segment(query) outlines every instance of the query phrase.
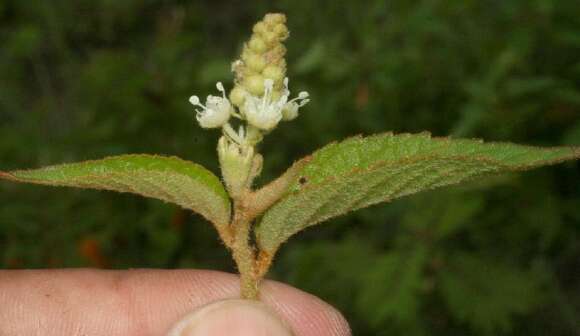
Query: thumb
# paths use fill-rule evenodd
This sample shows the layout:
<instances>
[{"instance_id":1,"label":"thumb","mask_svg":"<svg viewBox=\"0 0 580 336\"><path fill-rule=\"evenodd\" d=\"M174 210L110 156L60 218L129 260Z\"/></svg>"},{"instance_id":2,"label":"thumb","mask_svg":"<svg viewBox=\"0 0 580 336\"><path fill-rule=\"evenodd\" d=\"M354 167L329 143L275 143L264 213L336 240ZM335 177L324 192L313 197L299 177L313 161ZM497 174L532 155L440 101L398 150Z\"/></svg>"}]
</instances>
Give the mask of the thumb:
<instances>
[{"instance_id":1,"label":"thumb","mask_svg":"<svg viewBox=\"0 0 580 336\"><path fill-rule=\"evenodd\" d=\"M188 315L176 324L167 336L255 336L259 335L270 336L292 336L293 334L289 327L276 314L276 313L263 303L258 301L254 301L237 299L231 299L214 302L202 307Z\"/></svg>"}]
</instances>

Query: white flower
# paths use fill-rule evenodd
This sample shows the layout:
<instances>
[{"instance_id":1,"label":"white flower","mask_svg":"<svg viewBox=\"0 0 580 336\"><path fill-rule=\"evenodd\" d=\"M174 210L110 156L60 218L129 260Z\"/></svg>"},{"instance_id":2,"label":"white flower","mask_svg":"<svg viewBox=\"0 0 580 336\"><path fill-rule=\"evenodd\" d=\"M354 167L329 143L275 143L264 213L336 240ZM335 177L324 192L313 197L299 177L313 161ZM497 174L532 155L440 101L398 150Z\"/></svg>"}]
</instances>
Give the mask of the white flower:
<instances>
[{"instance_id":1,"label":"white flower","mask_svg":"<svg viewBox=\"0 0 580 336\"><path fill-rule=\"evenodd\" d=\"M265 89L263 97L258 97L248 94L245 100L243 108L243 113L249 124L259 129L269 131L276 127L282 118L290 120L297 116L298 108L304 105L309 101L307 92L301 92L297 98L287 101L290 94L288 87L288 78L284 78L284 87L279 98L276 100L273 99L273 80L267 78L264 82ZM290 118L285 118L284 113L288 113ZM285 112L286 109L290 112Z\"/></svg>"},{"instance_id":2,"label":"white flower","mask_svg":"<svg viewBox=\"0 0 580 336\"><path fill-rule=\"evenodd\" d=\"M205 107L200 101L197 95L189 98L190 103L201 108L196 110L197 113L196 118L202 128L216 128L221 127L226 124L230 117L232 111L232 107L229 101L226 97L224 88L221 82L216 83L217 90L222 93L222 97L209 95L207 97Z\"/></svg>"},{"instance_id":3,"label":"white flower","mask_svg":"<svg viewBox=\"0 0 580 336\"><path fill-rule=\"evenodd\" d=\"M265 88L263 97L258 97L248 94L245 100L243 108L243 113L249 124L253 125L253 126L262 130L270 130L276 127L276 126L282 118L282 114L281 111L287 100L287 96L284 92L278 100L273 101L272 93L273 91L273 79L264 79L264 86Z\"/></svg>"},{"instance_id":4,"label":"white flower","mask_svg":"<svg viewBox=\"0 0 580 336\"><path fill-rule=\"evenodd\" d=\"M305 105L310 101L308 92L304 91L299 93L298 97L295 98L286 103L282 112L284 121L289 121L294 119L298 116L298 112L299 108Z\"/></svg>"}]
</instances>

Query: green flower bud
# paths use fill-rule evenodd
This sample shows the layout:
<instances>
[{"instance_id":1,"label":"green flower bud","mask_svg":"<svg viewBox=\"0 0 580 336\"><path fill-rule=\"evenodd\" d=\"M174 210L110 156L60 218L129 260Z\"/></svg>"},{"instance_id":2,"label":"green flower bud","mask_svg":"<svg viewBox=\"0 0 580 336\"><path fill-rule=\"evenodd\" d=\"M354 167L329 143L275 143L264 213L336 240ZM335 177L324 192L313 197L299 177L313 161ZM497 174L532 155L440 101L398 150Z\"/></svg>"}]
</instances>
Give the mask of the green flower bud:
<instances>
[{"instance_id":1,"label":"green flower bud","mask_svg":"<svg viewBox=\"0 0 580 336\"><path fill-rule=\"evenodd\" d=\"M278 23L273 29L274 33L279 36L282 40L286 39L288 37L289 33L288 29L285 24Z\"/></svg>"},{"instance_id":2,"label":"green flower bud","mask_svg":"<svg viewBox=\"0 0 580 336\"><path fill-rule=\"evenodd\" d=\"M266 31L266 27L265 23L260 21L261 22L256 23L253 28L253 32L257 34L260 34Z\"/></svg>"},{"instance_id":3,"label":"green flower bud","mask_svg":"<svg viewBox=\"0 0 580 336\"><path fill-rule=\"evenodd\" d=\"M256 53L249 48L245 47L242 52L241 59L246 64L249 59L260 55L260 53Z\"/></svg>"},{"instance_id":4,"label":"green flower bud","mask_svg":"<svg viewBox=\"0 0 580 336\"><path fill-rule=\"evenodd\" d=\"M288 29L285 24L287 18L282 14L266 14L263 20L254 25L252 36L245 46L239 61L234 63L232 69L236 77L236 81L242 91L254 96L261 97L264 93L264 79L270 79L273 81L273 89L274 91L282 88L282 82L286 73L286 65L284 57L286 53L286 49L282 43L288 36ZM241 108L245 99L238 89L230 96L233 104Z\"/></svg>"},{"instance_id":5,"label":"green flower bud","mask_svg":"<svg viewBox=\"0 0 580 336\"><path fill-rule=\"evenodd\" d=\"M243 85L247 91L253 95L257 96L261 96L264 92L265 87L264 86L264 77L260 75L252 75L245 78L244 81Z\"/></svg>"},{"instance_id":6,"label":"green flower bud","mask_svg":"<svg viewBox=\"0 0 580 336\"><path fill-rule=\"evenodd\" d=\"M279 44L275 46L274 46L270 52L269 51L270 55L274 55L272 57L277 60L283 60L284 55L285 55L287 50L285 46L283 44Z\"/></svg>"},{"instance_id":7,"label":"green flower bud","mask_svg":"<svg viewBox=\"0 0 580 336\"><path fill-rule=\"evenodd\" d=\"M268 13L270 14L266 14L263 21L268 25L270 26L274 26L277 24L286 22L286 18L284 14L276 13Z\"/></svg>"},{"instance_id":8,"label":"green flower bud","mask_svg":"<svg viewBox=\"0 0 580 336\"><path fill-rule=\"evenodd\" d=\"M277 34L275 32L271 31L267 31L262 35L264 40L268 46L273 47L278 42L279 38Z\"/></svg>"},{"instance_id":9,"label":"green flower bud","mask_svg":"<svg viewBox=\"0 0 580 336\"><path fill-rule=\"evenodd\" d=\"M230 141L227 137L223 136L218 140L218 155L223 178L229 192L232 197L238 197L242 191L246 189L251 183L250 175L256 171L260 167L253 167L261 163L260 158L255 161L254 148L250 146L242 146Z\"/></svg>"},{"instance_id":10,"label":"green flower bud","mask_svg":"<svg viewBox=\"0 0 580 336\"><path fill-rule=\"evenodd\" d=\"M262 56L254 54L248 57L246 61L246 64L248 68L258 73L262 72L262 71L266 66L266 62L263 56Z\"/></svg>"},{"instance_id":11,"label":"green flower bud","mask_svg":"<svg viewBox=\"0 0 580 336\"><path fill-rule=\"evenodd\" d=\"M244 102L246 94L247 94L245 90L239 86L237 84L231 91L229 96L230 100L231 103L236 106L242 106Z\"/></svg>"},{"instance_id":12,"label":"green flower bud","mask_svg":"<svg viewBox=\"0 0 580 336\"><path fill-rule=\"evenodd\" d=\"M267 50L267 46L264 40L257 36L253 36L255 37L252 37L248 44L250 48L251 49L255 52L258 53L262 53L266 51Z\"/></svg>"},{"instance_id":13,"label":"green flower bud","mask_svg":"<svg viewBox=\"0 0 580 336\"><path fill-rule=\"evenodd\" d=\"M271 66L267 66L263 71L262 74L265 78L269 78L273 80L277 85L281 84L283 79L285 75L283 69L278 66L273 65L269 65Z\"/></svg>"}]
</instances>

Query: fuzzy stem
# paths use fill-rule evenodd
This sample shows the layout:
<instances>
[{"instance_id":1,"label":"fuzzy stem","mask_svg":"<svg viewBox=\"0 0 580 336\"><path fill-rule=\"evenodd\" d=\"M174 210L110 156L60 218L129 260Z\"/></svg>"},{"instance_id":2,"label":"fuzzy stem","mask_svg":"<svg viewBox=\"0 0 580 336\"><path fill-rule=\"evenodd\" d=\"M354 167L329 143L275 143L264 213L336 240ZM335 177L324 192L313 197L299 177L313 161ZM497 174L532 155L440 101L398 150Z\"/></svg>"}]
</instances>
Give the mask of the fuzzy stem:
<instances>
[{"instance_id":1,"label":"fuzzy stem","mask_svg":"<svg viewBox=\"0 0 580 336\"><path fill-rule=\"evenodd\" d=\"M257 300L259 295L259 283L267 272L271 264L273 256L261 251L252 245L250 238L253 220L265 211L284 195L289 186L295 179L300 169L309 159L298 161L281 177L257 191L253 191L251 187L253 179L261 172L262 158L259 154L255 154L252 160L252 166L234 167L252 170L246 175L248 180L241 184L236 181L240 174L236 174L222 175L233 177L233 183L230 179L230 184L239 186L234 193L230 188L230 194L233 200L233 217L227 230L221 230L220 235L225 244L231 249L233 257L241 277L241 298ZM223 173L225 160L221 160Z\"/></svg>"},{"instance_id":2,"label":"fuzzy stem","mask_svg":"<svg viewBox=\"0 0 580 336\"><path fill-rule=\"evenodd\" d=\"M231 247L233 256L241 276L241 295L243 299L250 299L257 300L259 291L258 286L259 281L256 276L255 254L254 249L250 244L249 238L252 220L247 215L247 209L239 202L235 200L235 212L232 224L234 231L234 239Z\"/></svg>"}]
</instances>

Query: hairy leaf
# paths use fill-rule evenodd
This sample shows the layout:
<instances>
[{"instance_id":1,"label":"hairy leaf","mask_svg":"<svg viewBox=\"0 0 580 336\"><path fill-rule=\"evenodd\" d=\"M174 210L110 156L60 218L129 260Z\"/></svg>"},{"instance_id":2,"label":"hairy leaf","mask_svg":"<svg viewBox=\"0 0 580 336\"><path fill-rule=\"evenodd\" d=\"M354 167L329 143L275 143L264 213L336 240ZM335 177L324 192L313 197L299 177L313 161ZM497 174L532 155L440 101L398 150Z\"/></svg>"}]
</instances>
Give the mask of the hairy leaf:
<instances>
[{"instance_id":1,"label":"hairy leaf","mask_svg":"<svg viewBox=\"0 0 580 336\"><path fill-rule=\"evenodd\" d=\"M197 164L174 157L167 157L148 155L122 155L99 160L53 166L32 170L21 170L4 173L0 171L0 178L22 182L49 185L108 190L133 193L177 204L182 207L196 211L218 226L224 226L228 224L230 213L230 203L227 193L218 178L208 170Z\"/></svg>"},{"instance_id":2,"label":"hairy leaf","mask_svg":"<svg viewBox=\"0 0 580 336\"><path fill-rule=\"evenodd\" d=\"M350 138L340 143L333 143L314 153L291 185L286 195L265 213L256 231L258 244L265 253L274 253L281 244L294 234L307 227L347 212L374 204L388 201L424 190L457 183L478 177L512 171L517 171L579 158L580 149L568 147L552 148L541 148L503 143L484 143L479 140L432 138L429 133L395 135L389 133L374 136Z\"/></svg>"}]
</instances>

